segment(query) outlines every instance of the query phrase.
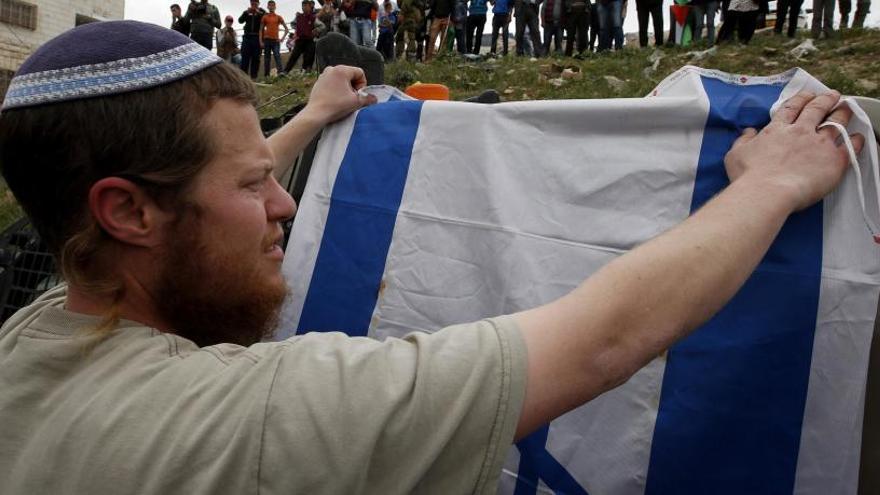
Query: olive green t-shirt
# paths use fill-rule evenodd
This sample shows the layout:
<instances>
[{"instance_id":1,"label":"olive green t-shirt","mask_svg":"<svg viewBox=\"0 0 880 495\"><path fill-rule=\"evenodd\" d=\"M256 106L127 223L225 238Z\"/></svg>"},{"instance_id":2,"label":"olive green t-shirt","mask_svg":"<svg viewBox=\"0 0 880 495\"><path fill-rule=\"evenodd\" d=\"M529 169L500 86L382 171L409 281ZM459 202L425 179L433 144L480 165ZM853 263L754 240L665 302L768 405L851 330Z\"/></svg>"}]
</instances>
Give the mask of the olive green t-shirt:
<instances>
[{"instance_id":1,"label":"olive green t-shirt","mask_svg":"<svg viewBox=\"0 0 880 495\"><path fill-rule=\"evenodd\" d=\"M222 345L200 348L188 340L125 320L103 340L89 332L98 319L63 310L64 288L53 291L9 320L0 331L0 481L3 494L114 494L435 493L439 494L494 493L504 457L513 437L525 390L526 350L513 318L502 317L382 342L335 333L316 333L248 347Z\"/></svg>"}]
</instances>

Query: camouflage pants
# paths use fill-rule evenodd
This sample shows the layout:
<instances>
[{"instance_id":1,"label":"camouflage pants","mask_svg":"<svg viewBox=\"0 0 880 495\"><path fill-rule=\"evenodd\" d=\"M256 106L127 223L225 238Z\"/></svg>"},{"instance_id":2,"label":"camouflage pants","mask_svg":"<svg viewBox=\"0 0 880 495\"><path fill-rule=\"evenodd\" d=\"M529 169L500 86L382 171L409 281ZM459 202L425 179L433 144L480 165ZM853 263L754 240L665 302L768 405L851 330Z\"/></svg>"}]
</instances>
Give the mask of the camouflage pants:
<instances>
[{"instance_id":1,"label":"camouflage pants","mask_svg":"<svg viewBox=\"0 0 880 495\"><path fill-rule=\"evenodd\" d=\"M396 37L396 58L403 58L404 54L408 60L416 60L417 40L416 35L417 27L414 25L403 25L398 31Z\"/></svg>"}]
</instances>

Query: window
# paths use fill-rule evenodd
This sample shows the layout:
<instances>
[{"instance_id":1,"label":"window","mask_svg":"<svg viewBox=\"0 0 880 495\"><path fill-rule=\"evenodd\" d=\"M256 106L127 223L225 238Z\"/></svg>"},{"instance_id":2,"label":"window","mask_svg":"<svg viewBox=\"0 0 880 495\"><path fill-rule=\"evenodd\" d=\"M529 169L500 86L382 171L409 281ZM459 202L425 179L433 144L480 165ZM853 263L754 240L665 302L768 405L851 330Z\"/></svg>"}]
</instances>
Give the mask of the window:
<instances>
[{"instance_id":1,"label":"window","mask_svg":"<svg viewBox=\"0 0 880 495\"><path fill-rule=\"evenodd\" d=\"M81 14L75 14L75 26L79 26L85 24L99 21L99 19Z\"/></svg>"},{"instance_id":2,"label":"window","mask_svg":"<svg viewBox=\"0 0 880 495\"><path fill-rule=\"evenodd\" d=\"M5 96L9 85L15 73L14 71L4 69L0 69L0 97Z\"/></svg>"},{"instance_id":3,"label":"window","mask_svg":"<svg viewBox=\"0 0 880 495\"><path fill-rule=\"evenodd\" d=\"M0 0L0 22L22 27L31 30L35 30L37 21L37 6L33 4L28 3L18 0Z\"/></svg>"}]
</instances>

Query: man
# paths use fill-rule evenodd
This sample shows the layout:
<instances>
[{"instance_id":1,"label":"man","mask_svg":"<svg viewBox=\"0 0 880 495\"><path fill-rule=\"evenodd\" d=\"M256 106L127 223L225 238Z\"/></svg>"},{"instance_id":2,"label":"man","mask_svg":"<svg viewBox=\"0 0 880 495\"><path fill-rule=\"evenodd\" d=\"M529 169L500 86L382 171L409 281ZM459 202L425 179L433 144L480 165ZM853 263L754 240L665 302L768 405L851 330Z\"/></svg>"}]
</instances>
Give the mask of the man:
<instances>
[{"instance_id":1,"label":"man","mask_svg":"<svg viewBox=\"0 0 880 495\"><path fill-rule=\"evenodd\" d=\"M798 25L798 20L803 0L778 0L777 7L776 19L773 31L777 34L781 34L787 18L788 20L787 36L792 39L796 33Z\"/></svg>"},{"instance_id":2,"label":"man","mask_svg":"<svg viewBox=\"0 0 880 495\"><path fill-rule=\"evenodd\" d=\"M708 45L714 45L715 41L715 17L718 10L718 0L692 0L690 4L691 8L691 15L694 22L693 40L696 42L702 40L703 29L705 25L707 36ZM662 33L657 39L657 42L662 43ZM661 26L660 31L662 32L662 17L660 17ZM779 0L778 4L781 5L784 0ZM655 23L655 33L658 31ZM781 26L777 19L777 25ZM663 10L658 10L661 14Z\"/></svg>"},{"instance_id":3,"label":"man","mask_svg":"<svg viewBox=\"0 0 880 495\"><path fill-rule=\"evenodd\" d=\"M482 38L486 21L486 16L488 9L487 4L487 0L471 0L469 5L468 16L466 22L466 40L467 52L479 55Z\"/></svg>"},{"instance_id":4,"label":"man","mask_svg":"<svg viewBox=\"0 0 880 495\"><path fill-rule=\"evenodd\" d=\"M587 42L591 16L589 0L570 0L568 3L568 11L567 15L568 23L568 34L565 52L565 56L573 56L575 40L577 44L577 55L582 56L587 47Z\"/></svg>"},{"instance_id":5,"label":"man","mask_svg":"<svg viewBox=\"0 0 880 495\"><path fill-rule=\"evenodd\" d=\"M287 286L280 274L282 222L295 212L295 203L276 180L321 128L371 101L357 93L367 83L360 69L331 66L318 79L305 109L267 141L259 130L253 85L238 71L182 36L159 27L132 21L110 21L77 27L42 45L22 66L11 83L0 114L0 162L5 180L60 263L66 282L11 318L0 331L0 475L5 493L467 493L492 493L510 442L617 385L707 319L738 291L791 213L812 204L834 188L847 168L846 150L835 144L836 131L816 128L825 118L846 124L851 116L845 106L830 114L840 95L797 95L780 107L765 131L746 130L725 159L732 184L682 224L612 262L560 300L521 313L382 342L319 331L275 343L259 343L273 325ZM60 83L100 62L103 74L125 84L87 78L74 87ZM176 67L143 77L143 65ZM68 47L87 46L90 52L71 52ZM852 141L859 150L865 141L857 135Z\"/></svg>"},{"instance_id":6,"label":"man","mask_svg":"<svg viewBox=\"0 0 880 495\"><path fill-rule=\"evenodd\" d=\"M233 62L234 58L240 54L238 36L233 26L234 18L228 14L224 20L224 27L217 31L216 36L217 55L221 58L228 62Z\"/></svg>"},{"instance_id":7,"label":"man","mask_svg":"<svg viewBox=\"0 0 880 495\"><path fill-rule=\"evenodd\" d=\"M242 13L238 20L239 24L244 24L243 31L241 49L241 70L249 74L253 81L257 78L260 62L261 51L259 39L262 23L262 17L267 13L263 9L259 7L259 0L251 0L249 8Z\"/></svg>"},{"instance_id":8,"label":"man","mask_svg":"<svg viewBox=\"0 0 880 495\"><path fill-rule=\"evenodd\" d=\"M306 71L310 71L313 65L315 56L315 24L317 17L313 11L314 3L312 0L304 0L302 3L302 12L297 14L294 21L294 27L296 38L289 57L283 72L290 73L301 55L303 56L302 70ZM332 17L331 22L328 26L332 26Z\"/></svg>"},{"instance_id":9,"label":"man","mask_svg":"<svg viewBox=\"0 0 880 495\"><path fill-rule=\"evenodd\" d=\"M834 37L835 33L833 28L833 24L835 5L835 0L813 0L812 11L811 34L814 39L819 39L824 36L825 39Z\"/></svg>"},{"instance_id":10,"label":"man","mask_svg":"<svg viewBox=\"0 0 880 495\"><path fill-rule=\"evenodd\" d=\"M636 0L639 40L640 47L644 48L648 46L648 20L650 15L653 22L653 29L655 41L655 46L662 46L664 30L663 27L663 4L662 0ZM710 37L711 43L714 43L714 10L710 22ZM706 0L692 0L690 4L693 8L702 8ZM695 18L699 24L699 30L702 31L702 22L700 14L695 14Z\"/></svg>"},{"instance_id":11,"label":"man","mask_svg":"<svg viewBox=\"0 0 880 495\"><path fill-rule=\"evenodd\" d=\"M516 22L516 55L521 56L526 54L525 45L525 31L527 27L533 48L535 57L541 57L541 42L538 25L539 21L539 6L542 0L515 0L514 15Z\"/></svg>"},{"instance_id":12,"label":"man","mask_svg":"<svg viewBox=\"0 0 880 495\"><path fill-rule=\"evenodd\" d=\"M280 34L280 28L283 27L284 31L283 37L286 39L289 29L282 16L275 13L276 8L276 4L274 0L270 0L267 4L269 12L262 16L259 37L260 46L264 51L264 59L263 63L264 73L264 78L270 75L273 56L276 65L276 69L279 73L283 74L280 51L280 45L282 37ZM314 23L314 14L310 14Z\"/></svg>"},{"instance_id":13,"label":"man","mask_svg":"<svg viewBox=\"0 0 880 495\"><path fill-rule=\"evenodd\" d=\"M492 13L493 13L491 42L490 51L491 54L496 54L498 36L500 31L502 35L502 55L507 57L508 53L509 33L508 29L510 21L510 11L509 0L489 0L493 6Z\"/></svg>"},{"instance_id":14,"label":"man","mask_svg":"<svg viewBox=\"0 0 880 495\"><path fill-rule=\"evenodd\" d=\"M350 10L345 12L349 19L350 37L355 44L362 46L373 47L372 30L372 22L371 17L373 9L378 9L378 4L377 0L354 0L351 4Z\"/></svg>"},{"instance_id":15,"label":"man","mask_svg":"<svg viewBox=\"0 0 880 495\"><path fill-rule=\"evenodd\" d=\"M429 62L433 58L435 49L435 44L439 35L439 52L445 51L446 47L446 38L450 20L454 6L456 0L430 0L429 4L432 20L431 19L428 35L428 40L426 49L425 62Z\"/></svg>"},{"instance_id":16,"label":"man","mask_svg":"<svg viewBox=\"0 0 880 495\"><path fill-rule=\"evenodd\" d=\"M544 53L551 54L551 41L555 39L554 46L556 54L562 55L562 47L563 29L567 22L565 15L568 7L564 5L564 0L546 0L543 6L541 20L544 35L543 48Z\"/></svg>"},{"instance_id":17,"label":"man","mask_svg":"<svg viewBox=\"0 0 880 495\"><path fill-rule=\"evenodd\" d=\"M412 61L416 59L417 45L417 34L423 21L424 11L424 2L421 0L401 0L399 3L400 10L398 19L399 25L396 36L396 58L405 58Z\"/></svg>"},{"instance_id":18,"label":"man","mask_svg":"<svg viewBox=\"0 0 880 495\"><path fill-rule=\"evenodd\" d=\"M852 27L855 29L860 29L864 28L864 22L868 13L870 12L870 8L871 0L857 0L857 6Z\"/></svg>"},{"instance_id":19,"label":"man","mask_svg":"<svg viewBox=\"0 0 880 495\"><path fill-rule=\"evenodd\" d=\"M171 29L177 31L186 36L190 36L190 22L184 17L182 15L181 7L177 4L172 4L170 8L172 19Z\"/></svg>"},{"instance_id":20,"label":"man","mask_svg":"<svg viewBox=\"0 0 880 495\"><path fill-rule=\"evenodd\" d=\"M210 51L213 47L214 29L221 29L221 24L219 10L207 0L201 0L197 2L193 0L190 4L187 11L186 18L190 25L191 32L190 35L193 40Z\"/></svg>"}]
</instances>

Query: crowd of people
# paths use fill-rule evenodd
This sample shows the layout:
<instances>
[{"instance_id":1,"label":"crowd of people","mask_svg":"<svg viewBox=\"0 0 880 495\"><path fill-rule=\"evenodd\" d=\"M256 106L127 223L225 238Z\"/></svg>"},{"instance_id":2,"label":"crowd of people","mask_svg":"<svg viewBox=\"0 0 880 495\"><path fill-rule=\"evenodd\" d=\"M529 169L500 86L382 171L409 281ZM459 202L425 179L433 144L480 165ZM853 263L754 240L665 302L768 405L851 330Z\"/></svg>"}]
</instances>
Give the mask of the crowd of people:
<instances>
[{"instance_id":1,"label":"crowd of people","mask_svg":"<svg viewBox=\"0 0 880 495\"><path fill-rule=\"evenodd\" d=\"M268 0L265 11L258 0L250 0L250 6L237 18L242 32L240 40L233 15L227 15L222 26L219 10L207 0L191 0L185 15L178 4L171 5L172 27L209 49L216 47L219 56L239 66L253 78L257 78L262 54L263 75L290 73L302 56L302 71L312 71L315 55L315 40L330 32L343 33L358 45L376 48L388 62L401 58L429 62L437 53L454 50L461 54L480 54L489 8L492 14L489 54L509 55L510 24L515 21L515 55L537 57L553 53L580 57L586 52L622 49L624 43L623 22L628 10L628 0L441 0L374 0L319 0L320 7L316 8L314 0L304 0L290 27L276 11L276 1ZM737 38L740 42L749 43L763 15L768 12L768 0L674 0L679 7L687 7L687 21L696 42L702 40L704 31L709 45ZM840 5L840 29L848 28L853 0L813 0L812 37L833 37L835 1ZM640 48L649 46L649 21L653 30L655 47L664 45L663 0L635 0L638 20L638 37ZM775 32L781 34L787 22L787 36L794 38L803 0L778 0ZM863 28L871 0L857 0L852 28ZM282 41L291 53L283 68L280 50ZM715 19L720 7L723 24L715 35ZM674 31L670 29L668 43L674 40Z\"/></svg>"}]
</instances>

